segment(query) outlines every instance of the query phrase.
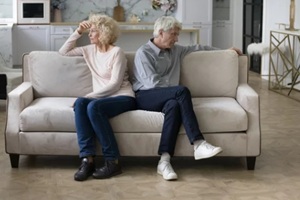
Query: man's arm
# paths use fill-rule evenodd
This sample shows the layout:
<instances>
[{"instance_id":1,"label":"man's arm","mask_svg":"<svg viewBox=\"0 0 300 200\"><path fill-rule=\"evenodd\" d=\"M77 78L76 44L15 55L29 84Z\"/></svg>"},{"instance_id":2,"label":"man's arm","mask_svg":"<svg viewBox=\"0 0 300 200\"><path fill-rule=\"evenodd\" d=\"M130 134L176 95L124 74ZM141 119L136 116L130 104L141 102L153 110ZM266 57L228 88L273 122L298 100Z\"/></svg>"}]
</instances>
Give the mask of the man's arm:
<instances>
[{"instance_id":1,"label":"man's arm","mask_svg":"<svg viewBox=\"0 0 300 200\"><path fill-rule=\"evenodd\" d=\"M215 47L209 46L205 46L198 44L196 45L188 46L184 47L183 51L182 51L184 56L192 52L199 51L207 51L222 50L220 49ZM237 48L233 47L229 48L229 50L235 50L238 55L242 55L243 54L241 50Z\"/></svg>"}]
</instances>

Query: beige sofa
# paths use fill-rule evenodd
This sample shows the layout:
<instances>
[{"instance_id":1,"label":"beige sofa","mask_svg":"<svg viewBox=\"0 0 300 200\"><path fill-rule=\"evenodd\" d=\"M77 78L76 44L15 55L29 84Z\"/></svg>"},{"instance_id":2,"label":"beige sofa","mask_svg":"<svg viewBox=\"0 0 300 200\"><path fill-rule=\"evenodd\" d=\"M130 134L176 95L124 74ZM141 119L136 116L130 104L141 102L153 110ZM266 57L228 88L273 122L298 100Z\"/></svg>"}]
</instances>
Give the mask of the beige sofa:
<instances>
[{"instance_id":1,"label":"beige sofa","mask_svg":"<svg viewBox=\"0 0 300 200\"><path fill-rule=\"evenodd\" d=\"M18 167L19 155L78 155L78 149L72 105L76 98L90 92L92 88L91 81L91 76L83 57L63 57L56 52L44 51L37 51L23 56L23 74L24 82L8 94L7 121L5 133L6 152L9 154L12 167ZM195 52L186 56L182 64L181 77L181 84L189 88L193 97L194 109L198 119L200 127L208 141L223 148L223 152L217 156L243 157L247 158L247 169L254 169L256 157L260 155L261 147L260 120L259 95L247 84L247 56L239 56L233 51L225 50L223 51ZM119 145L121 156L156 156L164 117L162 113L139 110L134 110L110 119ZM176 148L175 156L193 156L193 149L188 140L183 127L181 127ZM127 52L128 66L130 70L133 64L134 52ZM100 147L97 152L101 155Z\"/></svg>"}]
</instances>

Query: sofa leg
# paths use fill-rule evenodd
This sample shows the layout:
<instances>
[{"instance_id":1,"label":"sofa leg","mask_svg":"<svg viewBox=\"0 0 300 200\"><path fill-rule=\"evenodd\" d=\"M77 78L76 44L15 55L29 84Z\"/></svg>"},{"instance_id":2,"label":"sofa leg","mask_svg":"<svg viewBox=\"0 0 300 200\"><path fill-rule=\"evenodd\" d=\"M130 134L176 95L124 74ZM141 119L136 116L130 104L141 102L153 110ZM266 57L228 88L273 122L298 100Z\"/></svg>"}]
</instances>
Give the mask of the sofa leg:
<instances>
[{"instance_id":1,"label":"sofa leg","mask_svg":"<svg viewBox=\"0 0 300 200\"><path fill-rule=\"evenodd\" d=\"M250 170L254 170L255 168L256 157L248 157L246 158L247 160L247 169Z\"/></svg>"},{"instance_id":2,"label":"sofa leg","mask_svg":"<svg viewBox=\"0 0 300 200\"><path fill-rule=\"evenodd\" d=\"M10 158L11 166L13 168L18 168L19 163L19 159L20 155L18 154L9 154Z\"/></svg>"}]
</instances>

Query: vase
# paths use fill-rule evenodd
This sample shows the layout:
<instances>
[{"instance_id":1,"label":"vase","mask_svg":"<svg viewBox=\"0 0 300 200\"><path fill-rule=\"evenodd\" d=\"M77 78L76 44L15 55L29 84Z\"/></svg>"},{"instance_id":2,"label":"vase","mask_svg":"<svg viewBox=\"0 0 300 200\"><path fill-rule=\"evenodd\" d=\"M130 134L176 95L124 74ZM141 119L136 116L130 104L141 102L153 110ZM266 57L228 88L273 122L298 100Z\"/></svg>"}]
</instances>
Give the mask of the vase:
<instances>
[{"instance_id":1,"label":"vase","mask_svg":"<svg viewBox=\"0 0 300 200\"><path fill-rule=\"evenodd\" d=\"M58 9L54 9L53 17L53 21L56 22L62 22L62 11Z\"/></svg>"},{"instance_id":2,"label":"vase","mask_svg":"<svg viewBox=\"0 0 300 200\"><path fill-rule=\"evenodd\" d=\"M293 0L291 0L290 7L290 25L289 30L293 30L291 31L295 30L294 26L295 18L295 1Z\"/></svg>"}]
</instances>

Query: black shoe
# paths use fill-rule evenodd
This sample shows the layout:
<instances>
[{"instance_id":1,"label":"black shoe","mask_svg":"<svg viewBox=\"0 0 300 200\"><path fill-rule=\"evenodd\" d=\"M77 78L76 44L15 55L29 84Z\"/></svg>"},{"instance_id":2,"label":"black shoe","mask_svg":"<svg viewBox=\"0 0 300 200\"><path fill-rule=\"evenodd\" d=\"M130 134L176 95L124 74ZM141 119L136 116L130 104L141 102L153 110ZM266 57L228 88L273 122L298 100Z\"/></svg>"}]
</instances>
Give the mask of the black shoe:
<instances>
[{"instance_id":1,"label":"black shoe","mask_svg":"<svg viewBox=\"0 0 300 200\"><path fill-rule=\"evenodd\" d=\"M82 161L81 166L80 166L78 171L76 172L74 176L74 180L78 181L82 181L86 180L89 176L91 176L95 170L95 166L94 162L90 163L89 163L87 158L83 158Z\"/></svg>"},{"instance_id":2,"label":"black shoe","mask_svg":"<svg viewBox=\"0 0 300 200\"><path fill-rule=\"evenodd\" d=\"M121 174L122 172L120 164L116 163L118 162L113 160L111 161L105 161L105 165L102 167L98 169L93 173L93 177L96 179L104 179L109 178L116 175Z\"/></svg>"}]
</instances>

